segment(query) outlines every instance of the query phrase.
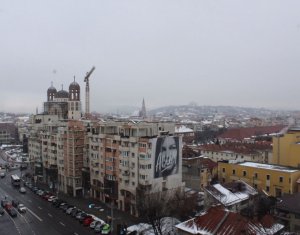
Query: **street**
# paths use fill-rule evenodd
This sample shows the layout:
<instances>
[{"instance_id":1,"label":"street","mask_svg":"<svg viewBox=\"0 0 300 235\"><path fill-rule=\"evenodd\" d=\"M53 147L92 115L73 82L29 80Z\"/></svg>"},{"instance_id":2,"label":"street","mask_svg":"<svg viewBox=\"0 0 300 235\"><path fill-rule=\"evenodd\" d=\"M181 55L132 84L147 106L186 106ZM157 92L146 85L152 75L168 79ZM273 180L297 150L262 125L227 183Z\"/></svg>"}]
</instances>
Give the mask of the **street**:
<instances>
[{"instance_id":1,"label":"street","mask_svg":"<svg viewBox=\"0 0 300 235\"><path fill-rule=\"evenodd\" d=\"M14 218L10 217L7 213L0 217L0 234L11 235L19 234L21 235L42 234L46 235L65 234L75 235L86 234L95 234L89 227L85 227L75 219L69 216L59 209L52 206L52 204L44 200L37 195L36 195L28 189L27 190L26 194L19 193L18 188L14 188L11 184L10 179L10 175L19 171L15 170L8 173L4 179L0 179L0 196L2 201L5 197L9 200L17 200L28 208L26 213L22 214L18 212L18 216Z\"/></svg>"}]
</instances>

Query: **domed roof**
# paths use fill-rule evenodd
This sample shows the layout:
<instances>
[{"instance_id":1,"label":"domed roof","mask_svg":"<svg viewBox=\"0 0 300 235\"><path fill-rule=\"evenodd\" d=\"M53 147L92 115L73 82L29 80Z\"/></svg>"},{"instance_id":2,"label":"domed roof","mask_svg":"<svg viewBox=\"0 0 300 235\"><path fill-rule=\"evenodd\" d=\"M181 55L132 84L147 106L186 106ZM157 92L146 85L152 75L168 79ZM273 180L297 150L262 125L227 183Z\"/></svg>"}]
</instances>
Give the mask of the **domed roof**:
<instances>
[{"instance_id":1,"label":"domed roof","mask_svg":"<svg viewBox=\"0 0 300 235\"><path fill-rule=\"evenodd\" d=\"M56 98L69 98L69 93L66 91L62 89L63 90L58 91L56 95Z\"/></svg>"},{"instance_id":2,"label":"domed roof","mask_svg":"<svg viewBox=\"0 0 300 235\"><path fill-rule=\"evenodd\" d=\"M69 91L74 90L80 90L80 87L78 83L74 81L70 84L69 89Z\"/></svg>"},{"instance_id":3,"label":"domed roof","mask_svg":"<svg viewBox=\"0 0 300 235\"><path fill-rule=\"evenodd\" d=\"M48 88L47 93L56 93L57 91L55 87L54 87L52 82L51 81L51 86Z\"/></svg>"}]
</instances>

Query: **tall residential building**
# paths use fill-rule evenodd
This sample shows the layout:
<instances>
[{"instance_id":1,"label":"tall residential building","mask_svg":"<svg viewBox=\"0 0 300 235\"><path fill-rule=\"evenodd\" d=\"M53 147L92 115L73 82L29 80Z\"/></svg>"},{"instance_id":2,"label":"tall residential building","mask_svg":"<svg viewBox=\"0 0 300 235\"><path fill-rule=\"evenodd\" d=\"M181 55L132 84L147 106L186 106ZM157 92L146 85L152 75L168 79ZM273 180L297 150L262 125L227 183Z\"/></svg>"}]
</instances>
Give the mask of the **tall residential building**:
<instances>
[{"instance_id":1,"label":"tall residential building","mask_svg":"<svg viewBox=\"0 0 300 235\"><path fill-rule=\"evenodd\" d=\"M90 125L87 135L89 136L89 143L88 145L90 158L91 186L91 196L106 202L113 200L113 203L121 210L137 215L137 193L140 189L154 192L177 188L181 188L184 184L182 182L182 142L181 137L173 137L175 126L173 123L163 123L133 122L107 122Z\"/></svg>"}]
</instances>

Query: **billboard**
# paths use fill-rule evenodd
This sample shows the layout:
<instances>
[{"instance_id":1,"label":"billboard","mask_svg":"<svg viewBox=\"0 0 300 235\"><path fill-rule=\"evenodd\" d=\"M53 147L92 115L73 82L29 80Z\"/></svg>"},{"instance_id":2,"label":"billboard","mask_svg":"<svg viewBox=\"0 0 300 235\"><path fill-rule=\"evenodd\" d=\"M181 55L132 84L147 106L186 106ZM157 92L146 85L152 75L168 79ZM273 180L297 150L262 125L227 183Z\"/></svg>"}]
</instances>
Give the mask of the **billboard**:
<instances>
[{"instance_id":1,"label":"billboard","mask_svg":"<svg viewBox=\"0 0 300 235\"><path fill-rule=\"evenodd\" d=\"M177 174L179 170L179 137L167 136L165 137L158 137L156 142L155 157L154 174L154 178L166 177L170 175Z\"/></svg>"}]
</instances>

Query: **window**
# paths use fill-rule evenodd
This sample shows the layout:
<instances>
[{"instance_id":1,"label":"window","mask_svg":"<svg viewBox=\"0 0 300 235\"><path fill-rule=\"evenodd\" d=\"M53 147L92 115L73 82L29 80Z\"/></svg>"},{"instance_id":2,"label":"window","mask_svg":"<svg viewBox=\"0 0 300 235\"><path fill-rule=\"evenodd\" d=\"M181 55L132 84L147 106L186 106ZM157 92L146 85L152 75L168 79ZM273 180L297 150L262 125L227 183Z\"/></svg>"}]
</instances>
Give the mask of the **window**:
<instances>
[{"instance_id":1,"label":"window","mask_svg":"<svg viewBox=\"0 0 300 235\"><path fill-rule=\"evenodd\" d=\"M270 175L268 175L266 176L267 180L270 180Z\"/></svg>"},{"instance_id":2,"label":"window","mask_svg":"<svg viewBox=\"0 0 300 235\"><path fill-rule=\"evenodd\" d=\"M258 188L257 184L254 184L254 188L257 189Z\"/></svg>"},{"instance_id":3,"label":"window","mask_svg":"<svg viewBox=\"0 0 300 235\"><path fill-rule=\"evenodd\" d=\"M223 167L222 172L225 173L225 168L224 169Z\"/></svg>"},{"instance_id":4,"label":"window","mask_svg":"<svg viewBox=\"0 0 300 235\"><path fill-rule=\"evenodd\" d=\"M234 170L233 168L232 173L234 176L236 172L235 173L235 169Z\"/></svg>"},{"instance_id":5,"label":"window","mask_svg":"<svg viewBox=\"0 0 300 235\"><path fill-rule=\"evenodd\" d=\"M266 190L268 193L270 189L269 186L266 186Z\"/></svg>"},{"instance_id":6,"label":"window","mask_svg":"<svg viewBox=\"0 0 300 235\"><path fill-rule=\"evenodd\" d=\"M283 177L281 175L279 178L279 182L282 183L283 181Z\"/></svg>"},{"instance_id":7,"label":"window","mask_svg":"<svg viewBox=\"0 0 300 235\"><path fill-rule=\"evenodd\" d=\"M254 178L257 179L258 178L258 174L256 173L254 173Z\"/></svg>"},{"instance_id":8,"label":"window","mask_svg":"<svg viewBox=\"0 0 300 235\"><path fill-rule=\"evenodd\" d=\"M247 176L247 172L245 171L243 171L243 175L244 177Z\"/></svg>"}]
</instances>

